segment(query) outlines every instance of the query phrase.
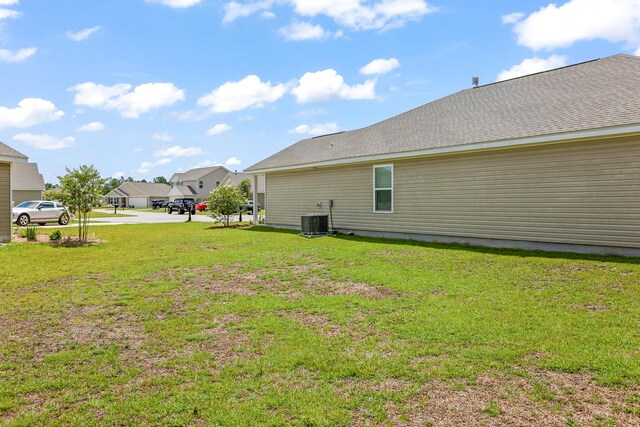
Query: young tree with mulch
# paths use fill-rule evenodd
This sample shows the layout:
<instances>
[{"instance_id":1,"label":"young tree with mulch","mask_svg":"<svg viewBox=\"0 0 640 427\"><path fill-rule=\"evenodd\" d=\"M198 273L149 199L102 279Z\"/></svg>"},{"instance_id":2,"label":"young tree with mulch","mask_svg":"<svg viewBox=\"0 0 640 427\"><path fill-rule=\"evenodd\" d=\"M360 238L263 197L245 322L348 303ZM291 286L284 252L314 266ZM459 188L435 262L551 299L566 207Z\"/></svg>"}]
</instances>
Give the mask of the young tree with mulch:
<instances>
[{"instance_id":1,"label":"young tree with mulch","mask_svg":"<svg viewBox=\"0 0 640 427\"><path fill-rule=\"evenodd\" d=\"M211 213L212 217L222 222L225 227L229 226L231 216L237 213L240 207L245 201L243 196L237 187L229 186L219 186L211 193L208 199L208 209Z\"/></svg>"},{"instance_id":2,"label":"young tree with mulch","mask_svg":"<svg viewBox=\"0 0 640 427\"><path fill-rule=\"evenodd\" d=\"M82 242L87 242L90 215L94 207L99 206L101 197L101 191L104 184L105 180L101 178L99 173L94 166L81 165L78 169L72 169L66 168L66 175L58 177L61 189L60 196L60 201L68 207L71 211L76 213L78 221L78 240Z\"/></svg>"}]
</instances>

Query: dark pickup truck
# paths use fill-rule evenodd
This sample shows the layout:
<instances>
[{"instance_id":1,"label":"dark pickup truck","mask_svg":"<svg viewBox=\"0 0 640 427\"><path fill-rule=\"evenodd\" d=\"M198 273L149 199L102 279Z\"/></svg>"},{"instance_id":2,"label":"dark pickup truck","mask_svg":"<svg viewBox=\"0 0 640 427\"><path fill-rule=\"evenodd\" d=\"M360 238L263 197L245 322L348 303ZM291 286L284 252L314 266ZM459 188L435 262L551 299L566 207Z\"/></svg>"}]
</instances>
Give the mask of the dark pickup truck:
<instances>
[{"instance_id":1,"label":"dark pickup truck","mask_svg":"<svg viewBox=\"0 0 640 427\"><path fill-rule=\"evenodd\" d=\"M195 199L191 198L178 198L173 201L168 203L167 208L168 214L172 214L172 212L176 211L180 214L185 214L183 213L191 211L191 215L196 213L195 204Z\"/></svg>"}]
</instances>

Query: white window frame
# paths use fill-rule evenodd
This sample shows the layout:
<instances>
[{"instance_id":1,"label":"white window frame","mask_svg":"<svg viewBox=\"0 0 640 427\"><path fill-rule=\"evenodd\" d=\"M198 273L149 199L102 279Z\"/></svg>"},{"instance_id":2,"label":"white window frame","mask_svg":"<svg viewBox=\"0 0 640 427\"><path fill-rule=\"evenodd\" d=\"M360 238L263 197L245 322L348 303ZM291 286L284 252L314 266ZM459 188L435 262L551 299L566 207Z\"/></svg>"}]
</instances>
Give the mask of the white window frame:
<instances>
[{"instance_id":1,"label":"white window frame","mask_svg":"<svg viewBox=\"0 0 640 427\"><path fill-rule=\"evenodd\" d=\"M395 178L394 163L388 164L373 165L373 180L372 184L373 190L373 212L380 214L390 214L394 213L394 182ZM376 190L391 190L391 211L382 211L376 210ZM391 188L376 188L376 168L391 167Z\"/></svg>"}]
</instances>

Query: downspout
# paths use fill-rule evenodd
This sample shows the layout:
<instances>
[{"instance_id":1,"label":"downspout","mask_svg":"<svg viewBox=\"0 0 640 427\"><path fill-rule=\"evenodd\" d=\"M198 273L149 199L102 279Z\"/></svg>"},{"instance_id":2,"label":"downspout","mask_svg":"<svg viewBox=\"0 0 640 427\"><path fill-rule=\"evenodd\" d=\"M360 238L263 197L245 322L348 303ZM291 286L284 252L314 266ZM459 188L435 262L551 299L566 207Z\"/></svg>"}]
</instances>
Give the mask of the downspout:
<instances>
[{"instance_id":1,"label":"downspout","mask_svg":"<svg viewBox=\"0 0 640 427\"><path fill-rule=\"evenodd\" d=\"M255 174L250 176L252 176L252 183L253 201L254 205L253 206L253 223L254 225L258 225L258 190L258 179L256 175Z\"/></svg>"}]
</instances>

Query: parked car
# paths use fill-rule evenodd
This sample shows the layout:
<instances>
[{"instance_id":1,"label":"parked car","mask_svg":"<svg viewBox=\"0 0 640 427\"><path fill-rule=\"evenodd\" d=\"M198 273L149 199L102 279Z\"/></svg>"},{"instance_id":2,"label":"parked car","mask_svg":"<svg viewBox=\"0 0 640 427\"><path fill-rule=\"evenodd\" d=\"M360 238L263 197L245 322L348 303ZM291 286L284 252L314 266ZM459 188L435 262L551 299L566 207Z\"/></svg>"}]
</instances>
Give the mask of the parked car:
<instances>
[{"instance_id":1,"label":"parked car","mask_svg":"<svg viewBox=\"0 0 640 427\"><path fill-rule=\"evenodd\" d=\"M167 200L152 200L151 203L151 207L155 210L164 208L167 206L168 202Z\"/></svg>"},{"instance_id":2,"label":"parked car","mask_svg":"<svg viewBox=\"0 0 640 427\"><path fill-rule=\"evenodd\" d=\"M248 213L253 214L254 204L254 202L252 201L248 201L248 203L240 207L240 211L243 211ZM258 211L262 208L261 207L258 203L257 207Z\"/></svg>"},{"instance_id":3,"label":"parked car","mask_svg":"<svg viewBox=\"0 0 640 427\"><path fill-rule=\"evenodd\" d=\"M67 208L58 202L37 200L35 201L25 201L12 208L12 221L21 226L25 226L32 222L38 223L40 225L44 225L48 223L56 222L61 225L67 225L70 219L70 214Z\"/></svg>"},{"instance_id":4,"label":"parked car","mask_svg":"<svg viewBox=\"0 0 640 427\"><path fill-rule=\"evenodd\" d=\"M186 212L191 212L192 215L196 213L195 203L196 205L195 199L191 198L179 198L167 204L167 210L168 214L172 214L172 212L176 211L180 214L184 214Z\"/></svg>"},{"instance_id":5,"label":"parked car","mask_svg":"<svg viewBox=\"0 0 640 427\"><path fill-rule=\"evenodd\" d=\"M197 211L201 212L206 211L208 206L208 202L206 201L202 201L204 202L196 203L195 207Z\"/></svg>"}]
</instances>

